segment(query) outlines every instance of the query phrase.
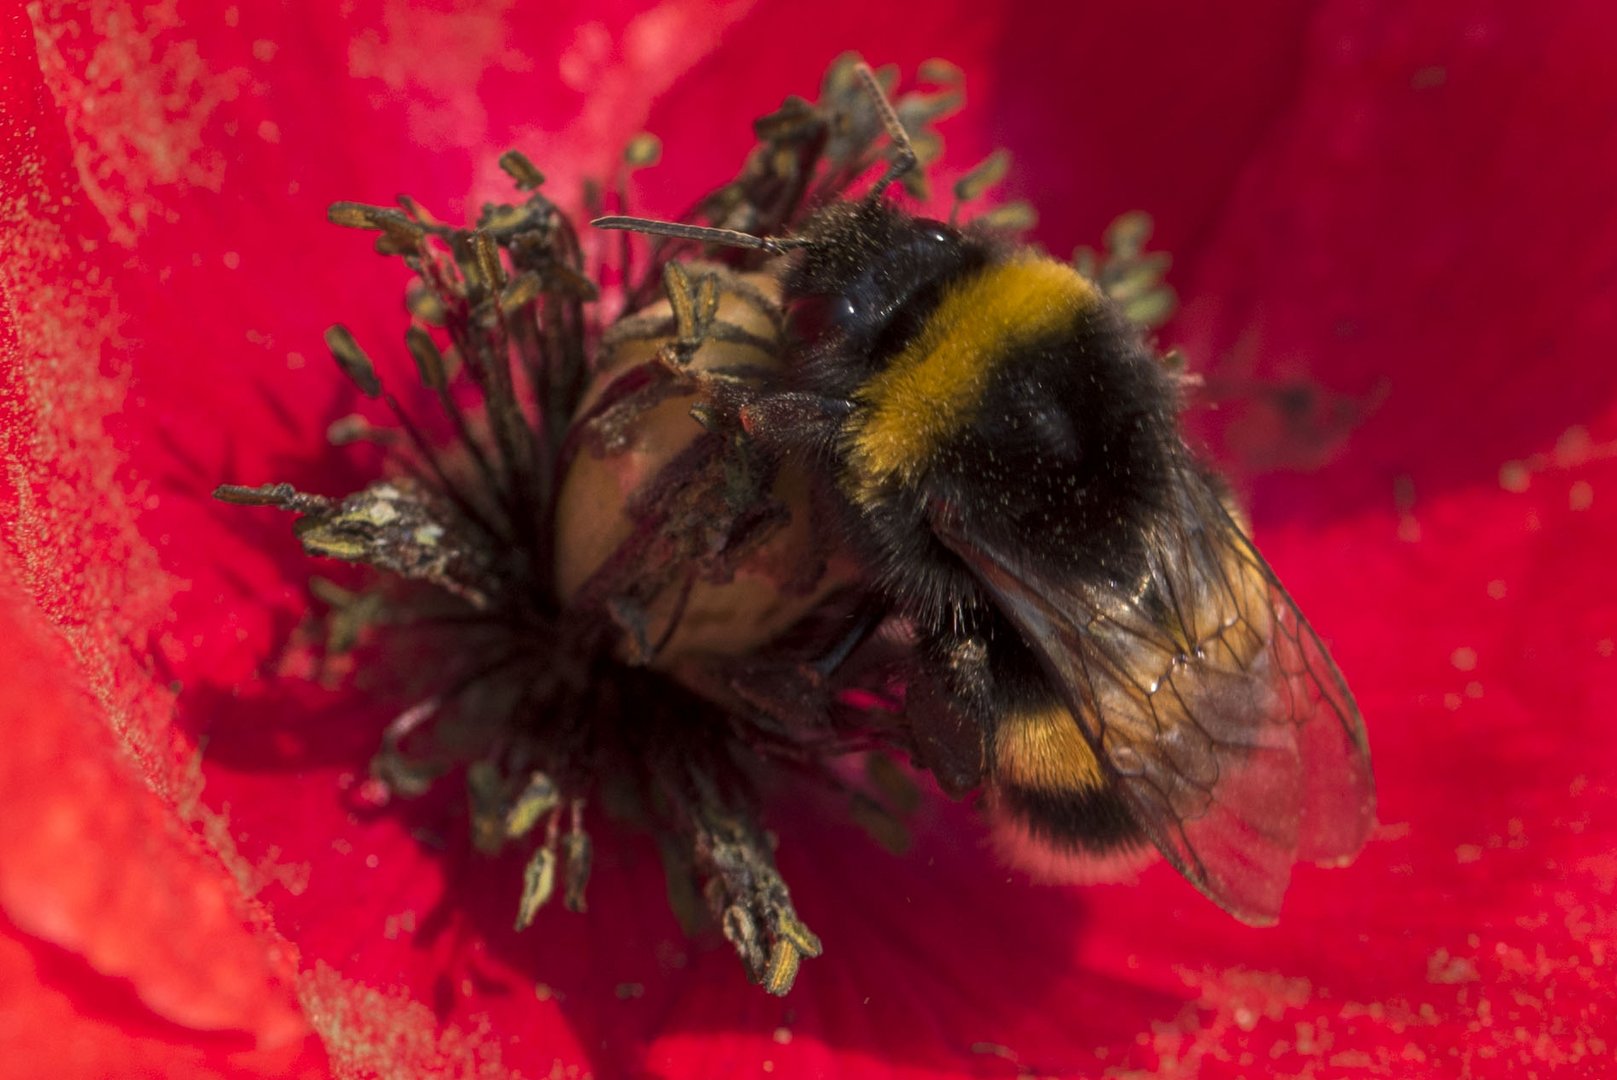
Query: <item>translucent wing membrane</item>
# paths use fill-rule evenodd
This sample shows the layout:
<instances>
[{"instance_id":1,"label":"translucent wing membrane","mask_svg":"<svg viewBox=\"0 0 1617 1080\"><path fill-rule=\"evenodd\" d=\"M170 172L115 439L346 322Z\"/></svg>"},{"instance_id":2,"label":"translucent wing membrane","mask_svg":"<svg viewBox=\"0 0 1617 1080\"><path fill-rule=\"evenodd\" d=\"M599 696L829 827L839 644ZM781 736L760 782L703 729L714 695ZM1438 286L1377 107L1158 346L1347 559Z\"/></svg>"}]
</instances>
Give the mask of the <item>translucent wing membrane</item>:
<instances>
[{"instance_id":1,"label":"translucent wing membrane","mask_svg":"<svg viewBox=\"0 0 1617 1080\"><path fill-rule=\"evenodd\" d=\"M1360 849L1374 821L1374 792L1362 722L1341 675L1291 598L1202 477L1189 471L1182 477L1179 512L1151 538L1148 573L1130 590L1086 588L1002 550L936 523L940 538L969 565L1041 657L1087 739L1107 767L1146 834L1187 879L1235 916L1254 924L1274 921L1295 861L1345 861Z\"/></svg>"}]
</instances>

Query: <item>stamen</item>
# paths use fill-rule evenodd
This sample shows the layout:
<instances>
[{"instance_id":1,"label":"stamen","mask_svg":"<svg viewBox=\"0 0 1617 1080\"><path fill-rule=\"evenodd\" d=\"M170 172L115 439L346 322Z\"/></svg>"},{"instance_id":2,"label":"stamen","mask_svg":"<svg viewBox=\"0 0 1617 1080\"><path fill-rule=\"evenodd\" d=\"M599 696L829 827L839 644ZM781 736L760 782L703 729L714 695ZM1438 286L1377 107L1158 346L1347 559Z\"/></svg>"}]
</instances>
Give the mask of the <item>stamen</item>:
<instances>
[{"instance_id":1,"label":"stamen","mask_svg":"<svg viewBox=\"0 0 1617 1080\"><path fill-rule=\"evenodd\" d=\"M548 902L554 892L557 856L550 846L542 846L536 850L524 870L523 890L514 927L518 932L527 929L532 923L539 910Z\"/></svg>"},{"instance_id":2,"label":"stamen","mask_svg":"<svg viewBox=\"0 0 1617 1080\"><path fill-rule=\"evenodd\" d=\"M498 161L499 167L514 180L519 190L532 191L544 184L545 177L532 163L527 157L518 151L510 150L503 154Z\"/></svg>"},{"instance_id":3,"label":"stamen","mask_svg":"<svg viewBox=\"0 0 1617 1080\"><path fill-rule=\"evenodd\" d=\"M505 813L505 834L508 839L522 839L536 826L539 820L559 805L561 796L556 786L549 776L541 772L535 772L522 792L510 804Z\"/></svg>"},{"instance_id":4,"label":"stamen","mask_svg":"<svg viewBox=\"0 0 1617 1080\"><path fill-rule=\"evenodd\" d=\"M1152 217L1142 212L1131 212L1120 216L1106 229L1102 253L1083 246L1075 252L1073 262L1079 272L1100 286L1130 320L1147 332L1157 329L1171 317L1177 306L1177 296L1164 280L1172 258L1167 252L1146 252L1145 248L1153 229Z\"/></svg>"},{"instance_id":5,"label":"stamen","mask_svg":"<svg viewBox=\"0 0 1617 1080\"><path fill-rule=\"evenodd\" d=\"M574 800L571 807L572 826L564 841L565 867L565 881L564 904L570 912L581 913L586 912L585 894L593 859L593 851L590 839L582 826L583 800Z\"/></svg>"},{"instance_id":6,"label":"stamen","mask_svg":"<svg viewBox=\"0 0 1617 1080\"><path fill-rule=\"evenodd\" d=\"M957 181L953 189L954 203L951 209L950 222L954 223L957 219L961 204L979 199L1005 179L1011 165L1011 157L1008 151L1001 149L995 151Z\"/></svg>"}]
</instances>

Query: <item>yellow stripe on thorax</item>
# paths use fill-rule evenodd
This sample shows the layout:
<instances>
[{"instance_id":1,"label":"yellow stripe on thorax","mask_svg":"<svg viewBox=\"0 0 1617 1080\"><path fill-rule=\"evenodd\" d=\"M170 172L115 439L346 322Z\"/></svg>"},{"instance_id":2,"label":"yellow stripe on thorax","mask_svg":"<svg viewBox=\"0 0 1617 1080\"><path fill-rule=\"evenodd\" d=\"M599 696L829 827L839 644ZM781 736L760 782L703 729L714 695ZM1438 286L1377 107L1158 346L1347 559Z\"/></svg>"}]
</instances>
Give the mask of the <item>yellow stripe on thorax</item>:
<instances>
[{"instance_id":1,"label":"yellow stripe on thorax","mask_svg":"<svg viewBox=\"0 0 1617 1080\"><path fill-rule=\"evenodd\" d=\"M1010 712L999 719L994 736L995 777L999 783L1050 793L1091 790L1103 787L1105 783L1097 758L1071 715L1062 707L1053 704L1043 709Z\"/></svg>"},{"instance_id":2,"label":"yellow stripe on thorax","mask_svg":"<svg viewBox=\"0 0 1617 1080\"><path fill-rule=\"evenodd\" d=\"M849 479L857 497L868 494L887 481L913 482L943 441L967 425L999 363L1016 348L1069 327L1077 315L1096 301L1096 288L1066 264L1031 254L990 266L947 289L920 333L857 393L859 408L848 423L851 474Z\"/></svg>"}]
</instances>

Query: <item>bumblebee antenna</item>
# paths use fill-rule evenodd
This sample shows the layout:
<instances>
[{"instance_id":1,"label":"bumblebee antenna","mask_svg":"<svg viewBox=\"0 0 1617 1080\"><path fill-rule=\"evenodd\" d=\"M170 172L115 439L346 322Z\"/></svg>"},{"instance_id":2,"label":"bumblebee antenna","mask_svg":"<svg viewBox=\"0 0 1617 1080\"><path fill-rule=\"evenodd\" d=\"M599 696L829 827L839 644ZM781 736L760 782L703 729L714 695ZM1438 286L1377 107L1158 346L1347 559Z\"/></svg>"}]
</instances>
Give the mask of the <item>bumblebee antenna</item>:
<instances>
[{"instance_id":1,"label":"bumblebee antenna","mask_svg":"<svg viewBox=\"0 0 1617 1080\"><path fill-rule=\"evenodd\" d=\"M762 237L737 230L619 215L594 219L590 224L596 228L629 231L712 244L743 248L778 255L810 245L810 241L795 237ZM855 75L870 98L893 148L887 169L870 191L869 198L878 199L890 184L914 170L918 164L918 157L910 138L874 71L867 62L859 61L854 68Z\"/></svg>"},{"instance_id":2,"label":"bumblebee antenna","mask_svg":"<svg viewBox=\"0 0 1617 1080\"><path fill-rule=\"evenodd\" d=\"M911 172L918 165L918 157L908 134L871 67L861 60L855 67L856 75L871 98L895 152L886 172L876 183L869 194L878 199L890 184Z\"/></svg>"},{"instance_id":3,"label":"bumblebee antenna","mask_svg":"<svg viewBox=\"0 0 1617 1080\"><path fill-rule=\"evenodd\" d=\"M702 226L625 216L609 216L592 220L591 225L597 228L629 231L762 251L769 254L779 255L808 244L808 240L792 237L760 237L737 230Z\"/></svg>"}]
</instances>

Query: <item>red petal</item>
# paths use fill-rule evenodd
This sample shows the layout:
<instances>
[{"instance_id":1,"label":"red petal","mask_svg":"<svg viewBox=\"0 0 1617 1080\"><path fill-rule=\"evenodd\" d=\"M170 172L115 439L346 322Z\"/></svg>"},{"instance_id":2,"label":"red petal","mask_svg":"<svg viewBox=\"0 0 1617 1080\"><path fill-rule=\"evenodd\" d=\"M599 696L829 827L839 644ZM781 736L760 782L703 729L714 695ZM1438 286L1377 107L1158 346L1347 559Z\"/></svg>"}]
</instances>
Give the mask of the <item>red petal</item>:
<instances>
[{"instance_id":1,"label":"red petal","mask_svg":"<svg viewBox=\"0 0 1617 1080\"><path fill-rule=\"evenodd\" d=\"M31 951L36 971L61 994L105 1015L103 1022L156 1031L174 1043L208 1047L207 1032L239 1033L212 1043L222 1051L300 1042L306 1029L292 994L289 953L250 929L252 915L233 878L173 805L147 788L87 693L67 689L92 683L8 575L0 584L0 640L5 641L7 678L0 686L0 714L14 720L0 774L9 809L0 822L0 911L4 911L10 978L27 967L19 958ZM16 1017L33 1028L51 1007L30 1003ZM193 827L206 826L207 818L198 814Z\"/></svg>"},{"instance_id":2,"label":"red petal","mask_svg":"<svg viewBox=\"0 0 1617 1080\"><path fill-rule=\"evenodd\" d=\"M64 1078L150 1075L181 1078L250 1077L318 1077L328 1075L326 1055L319 1042L311 1037L268 1049L253 1049L250 1038L238 1032L201 1032L155 1014L137 997L128 981L106 977L69 951L25 935L8 924L0 927L0 1041L7 1049L0 1076L24 1078L45 1075Z\"/></svg>"}]
</instances>

